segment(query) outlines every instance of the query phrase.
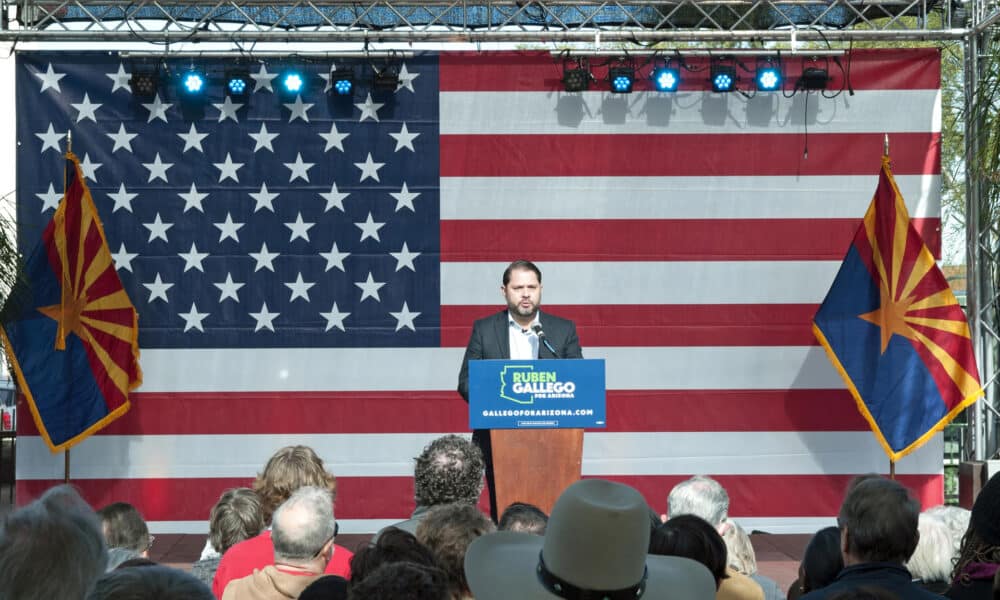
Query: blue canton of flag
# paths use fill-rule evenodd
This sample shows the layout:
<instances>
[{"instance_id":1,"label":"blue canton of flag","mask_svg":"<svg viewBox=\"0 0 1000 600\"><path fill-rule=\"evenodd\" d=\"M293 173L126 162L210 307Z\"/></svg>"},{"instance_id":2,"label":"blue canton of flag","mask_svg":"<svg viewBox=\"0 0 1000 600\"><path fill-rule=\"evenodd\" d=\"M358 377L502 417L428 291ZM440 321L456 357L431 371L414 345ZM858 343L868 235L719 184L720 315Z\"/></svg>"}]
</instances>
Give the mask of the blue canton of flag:
<instances>
[{"instance_id":1,"label":"blue canton of flag","mask_svg":"<svg viewBox=\"0 0 1000 600\"><path fill-rule=\"evenodd\" d=\"M130 89L131 63L112 53L94 53L61 65L59 53L18 56L18 172L20 242L23 249L33 247L63 192L62 169L68 132L103 222L119 275L138 312L142 348L438 346L440 341L439 172L437 56L427 55L404 60L397 88L379 92L370 85L372 68L367 61L337 61L336 69L353 68L357 75L353 97L330 94L330 63L254 60L249 67L253 93L241 100L224 94L223 74L233 61L197 58L193 65L207 73L210 83L202 102L182 101L175 79L192 65L191 59L161 61L161 83L155 98L138 99ZM277 74L291 65L305 72L307 85L300 95L280 95Z\"/></svg>"}]
</instances>

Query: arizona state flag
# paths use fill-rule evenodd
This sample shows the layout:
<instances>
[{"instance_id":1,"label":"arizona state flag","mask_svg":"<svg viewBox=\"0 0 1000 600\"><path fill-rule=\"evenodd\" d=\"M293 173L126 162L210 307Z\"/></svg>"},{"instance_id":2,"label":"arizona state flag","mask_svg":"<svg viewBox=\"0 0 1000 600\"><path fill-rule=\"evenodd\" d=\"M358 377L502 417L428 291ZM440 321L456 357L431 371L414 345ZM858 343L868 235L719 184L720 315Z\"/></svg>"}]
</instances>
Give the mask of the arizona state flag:
<instances>
[{"instance_id":1,"label":"arizona state flag","mask_svg":"<svg viewBox=\"0 0 1000 600\"><path fill-rule=\"evenodd\" d=\"M0 334L39 431L53 452L71 447L129 410L129 392L140 385L137 313L122 286L94 204L75 155L67 153L67 191L26 264L23 281L14 287L5 309Z\"/></svg>"},{"instance_id":2,"label":"arizona state flag","mask_svg":"<svg viewBox=\"0 0 1000 600\"><path fill-rule=\"evenodd\" d=\"M966 317L931 254L912 225L902 197L892 175L888 157L883 157L877 191L829 292L813 319L813 331L854 397L858 407L892 461L916 449L982 394Z\"/></svg>"}]
</instances>

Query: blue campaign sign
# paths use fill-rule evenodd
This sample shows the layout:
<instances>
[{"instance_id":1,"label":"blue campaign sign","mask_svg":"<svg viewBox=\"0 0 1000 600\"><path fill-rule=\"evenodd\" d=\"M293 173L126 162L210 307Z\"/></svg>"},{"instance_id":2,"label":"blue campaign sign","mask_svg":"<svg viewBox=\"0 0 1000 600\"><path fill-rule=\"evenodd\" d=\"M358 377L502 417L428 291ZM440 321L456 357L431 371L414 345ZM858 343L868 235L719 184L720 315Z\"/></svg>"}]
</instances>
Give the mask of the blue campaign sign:
<instances>
[{"instance_id":1,"label":"blue campaign sign","mask_svg":"<svg viewBox=\"0 0 1000 600\"><path fill-rule=\"evenodd\" d=\"M606 428L605 383L605 361L601 359L559 360L473 360L469 364L470 427L474 429L574 428Z\"/></svg>"}]
</instances>

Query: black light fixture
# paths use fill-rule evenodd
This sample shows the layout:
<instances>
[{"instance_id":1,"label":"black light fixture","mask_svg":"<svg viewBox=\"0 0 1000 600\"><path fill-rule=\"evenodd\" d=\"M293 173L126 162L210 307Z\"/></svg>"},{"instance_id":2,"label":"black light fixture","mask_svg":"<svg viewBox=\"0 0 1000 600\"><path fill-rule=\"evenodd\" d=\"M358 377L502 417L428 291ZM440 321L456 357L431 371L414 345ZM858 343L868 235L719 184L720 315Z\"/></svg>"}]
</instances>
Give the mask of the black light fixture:
<instances>
[{"instance_id":1,"label":"black light fixture","mask_svg":"<svg viewBox=\"0 0 1000 600\"><path fill-rule=\"evenodd\" d=\"M583 59L578 61L565 61L563 65L563 74L562 81L563 87L566 92L580 92L585 91L589 88L592 78L589 68Z\"/></svg>"},{"instance_id":2,"label":"black light fixture","mask_svg":"<svg viewBox=\"0 0 1000 600\"><path fill-rule=\"evenodd\" d=\"M226 69L225 76L225 93L229 96L235 98L246 98L251 92L251 80L248 70L241 68Z\"/></svg>"},{"instance_id":3,"label":"black light fixture","mask_svg":"<svg viewBox=\"0 0 1000 600\"><path fill-rule=\"evenodd\" d=\"M783 79L784 81L780 57L768 57L758 57L755 76L756 85L757 91L777 91L782 89Z\"/></svg>"},{"instance_id":4,"label":"black light fixture","mask_svg":"<svg viewBox=\"0 0 1000 600\"><path fill-rule=\"evenodd\" d=\"M830 79L828 61L820 62L818 58L805 58L803 62L801 75L798 84L798 88L810 91L823 90L827 89Z\"/></svg>"},{"instance_id":5,"label":"black light fixture","mask_svg":"<svg viewBox=\"0 0 1000 600\"><path fill-rule=\"evenodd\" d=\"M736 90L736 86L738 79L735 66L721 61L713 61L710 70L710 81L713 93L728 93Z\"/></svg>"},{"instance_id":6,"label":"black light fixture","mask_svg":"<svg viewBox=\"0 0 1000 600\"><path fill-rule=\"evenodd\" d=\"M139 99L152 99L157 94L160 84L160 74L158 65L150 65L132 64L129 85L133 95Z\"/></svg>"},{"instance_id":7,"label":"black light fixture","mask_svg":"<svg viewBox=\"0 0 1000 600\"><path fill-rule=\"evenodd\" d=\"M354 73L353 69L338 68L333 67L330 72L329 86L332 93L339 96L347 96L352 95L354 87Z\"/></svg>"},{"instance_id":8,"label":"black light fixture","mask_svg":"<svg viewBox=\"0 0 1000 600\"><path fill-rule=\"evenodd\" d=\"M399 69L397 65L393 64L386 64L381 68L373 67L374 72L372 81L372 85L375 90L383 91L395 91L399 84Z\"/></svg>"},{"instance_id":9,"label":"black light fixture","mask_svg":"<svg viewBox=\"0 0 1000 600\"><path fill-rule=\"evenodd\" d=\"M608 73L608 83L611 92L617 94L628 94L633 91L635 76L635 68L627 59L623 59L618 65L610 67Z\"/></svg>"},{"instance_id":10,"label":"black light fixture","mask_svg":"<svg viewBox=\"0 0 1000 600\"><path fill-rule=\"evenodd\" d=\"M650 75L650 79L655 90L662 92L677 92L681 79L680 70L673 58L665 62L655 63Z\"/></svg>"}]
</instances>

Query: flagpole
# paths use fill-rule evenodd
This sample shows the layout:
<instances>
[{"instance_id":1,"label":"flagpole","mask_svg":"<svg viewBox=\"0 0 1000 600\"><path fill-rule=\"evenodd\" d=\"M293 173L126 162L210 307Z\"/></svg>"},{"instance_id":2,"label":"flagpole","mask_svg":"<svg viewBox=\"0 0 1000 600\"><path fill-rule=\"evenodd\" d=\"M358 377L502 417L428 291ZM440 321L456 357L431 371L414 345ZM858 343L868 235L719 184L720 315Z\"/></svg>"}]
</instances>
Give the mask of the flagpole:
<instances>
[{"instance_id":1,"label":"flagpole","mask_svg":"<svg viewBox=\"0 0 1000 600\"><path fill-rule=\"evenodd\" d=\"M70 449L66 448L64 451L64 483L70 483ZM72 151L72 129L67 129L67 146L66 159L68 159ZM64 198L65 196L68 185L67 175L64 160Z\"/></svg>"},{"instance_id":2,"label":"flagpole","mask_svg":"<svg viewBox=\"0 0 1000 600\"><path fill-rule=\"evenodd\" d=\"M894 480L895 480L895 461L891 460L889 462L890 467L889 472L889 479Z\"/></svg>"},{"instance_id":3,"label":"flagpole","mask_svg":"<svg viewBox=\"0 0 1000 600\"><path fill-rule=\"evenodd\" d=\"M887 133L884 134L884 139L883 156L887 158L889 157L889 137Z\"/></svg>"}]
</instances>

